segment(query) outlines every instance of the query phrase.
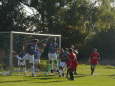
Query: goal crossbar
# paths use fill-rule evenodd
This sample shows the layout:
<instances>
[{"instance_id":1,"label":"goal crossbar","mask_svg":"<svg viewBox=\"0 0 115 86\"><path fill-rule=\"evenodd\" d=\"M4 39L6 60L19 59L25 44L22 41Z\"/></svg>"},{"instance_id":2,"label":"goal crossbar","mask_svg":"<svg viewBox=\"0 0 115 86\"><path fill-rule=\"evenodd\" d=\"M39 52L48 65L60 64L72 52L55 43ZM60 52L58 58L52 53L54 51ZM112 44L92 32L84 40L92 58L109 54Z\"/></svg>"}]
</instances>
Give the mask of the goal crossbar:
<instances>
[{"instance_id":1,"label":"goal crossbar","mask_svg":"<svg viewBox=\"0 0 115 86\"><path fill-rule=\"evenodd\" d=\"M49 36L60 37L61 35L48 34L46 34L34 33L22 32L11 31L11 33L15 34L19 34L30 35L36 35L45 36Z\"/></svg>"}]
</instances>

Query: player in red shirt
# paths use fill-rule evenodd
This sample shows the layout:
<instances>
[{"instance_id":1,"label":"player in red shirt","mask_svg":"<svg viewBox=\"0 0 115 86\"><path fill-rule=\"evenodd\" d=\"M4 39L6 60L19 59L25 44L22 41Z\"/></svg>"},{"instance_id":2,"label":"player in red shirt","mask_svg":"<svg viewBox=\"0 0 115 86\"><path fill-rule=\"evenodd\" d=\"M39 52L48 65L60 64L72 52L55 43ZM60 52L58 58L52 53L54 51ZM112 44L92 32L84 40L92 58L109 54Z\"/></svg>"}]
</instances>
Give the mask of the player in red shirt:
<instances>
[{"instance_id":1,"label":"player in red shirt","mask_svg":"<svg viewBox=\"0 0 115 86\"><path fill-rule=\"evenodd\" d=\"M67 79L68 77L68 73L70 77L70 80L74 80L74 77L73 72L75 71L77 64L76 58L76 54L74 53L72 49L69 49L68 59L67 64Z\"/></svg>"},{"instance_id":2,"label":"player in red shirt","mask_svg":"<svg viewBox=\"0 0 115 86\"><path fill-rule=\"evenodd\" d=\"M97 64L99 63L100 56L99 51L98 53L96 48L95 47L93 51L90 55L90 56L89 60L91 65L91 74L92 76L94 72Z\"/></svg>"}]
</instances>

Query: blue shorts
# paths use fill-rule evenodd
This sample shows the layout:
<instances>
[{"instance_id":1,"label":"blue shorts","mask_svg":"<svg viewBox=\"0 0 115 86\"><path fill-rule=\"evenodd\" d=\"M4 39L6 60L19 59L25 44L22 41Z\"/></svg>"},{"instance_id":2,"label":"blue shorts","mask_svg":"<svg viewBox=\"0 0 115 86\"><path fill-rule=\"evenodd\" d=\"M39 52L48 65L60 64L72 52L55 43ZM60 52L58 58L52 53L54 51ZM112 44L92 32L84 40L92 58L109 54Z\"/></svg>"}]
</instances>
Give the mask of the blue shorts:
<instances>
[{"instance_id":1,"label":"blue shorts","mask_svg":"<svg viewBox=\"0 0 115 86\"><path fill-rule=\"evenodd\" d=\"M97 64L91 64L91 66L95 67Z\"/></svg>"}]
</instances>

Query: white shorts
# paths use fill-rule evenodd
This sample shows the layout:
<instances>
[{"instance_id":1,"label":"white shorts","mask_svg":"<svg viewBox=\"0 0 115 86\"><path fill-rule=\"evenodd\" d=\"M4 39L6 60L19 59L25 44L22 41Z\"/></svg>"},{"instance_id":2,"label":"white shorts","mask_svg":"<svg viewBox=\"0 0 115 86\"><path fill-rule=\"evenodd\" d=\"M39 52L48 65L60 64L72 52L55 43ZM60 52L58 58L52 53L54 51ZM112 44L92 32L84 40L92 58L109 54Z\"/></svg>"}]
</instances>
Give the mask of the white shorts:
<instances>
[{"instance_id":1,"label":"white shorts","mask_svg":"<svg viewBox=\"0 0 115 86\"><path fill-rule=\"evenodd\" d=\"M18 66L25 66L26 64L25 60L18 60Z\"/></svg>"},{"instance_id":2,"label":"white shorts","mask_svg":"<svg viewBox=\"0 0 115 86\"><path fill-rule=\"evenodd\" d=\"M39 64L40 62L40 58L36 59L34 59L34 55L31 55L27 53L24 57L24 59L30 61L28 62L33 64L34 61L34 64Z\"/></svg>"},{"instance_id":3,"label":"white shorts","mask_svg":"<svg viewBox=\"0 0 115 86\"><path fill-rule=\"evenodd\" d=\"M34 61L34 55L29 54L27 53L24 57L24 59L29 61L29 63L33 63Z\"/></svg>"},{"instance_id":4,"label":"white shorts","mask_svg":"<svg viewBox=\"0 0 115 86\"><path fill-rule=\"evenodd\" d=\"M23 66L27 63L25 63L25 59L20 57L20 56L17 55L16 57L18 60L18 66Z\"/></svg>"},{"instance_id":5,"label":"white shorts","mask_svg":"<svg viewBox=\"0 0 115 86\"><path fill-rule=\"evenodd\" d=\"M48 53L48 56L49 60L53 61L56 60L57 60L57 54L55 53Z\"/></svg>"},{"instance_id":6,"label":"white shorts","mask_svg":"<svg viewBox=\"0 0 115 86\"><path fill-rule=\"evenodd\" d=\"M40 59L35 59L34 62L34 64L39 64L40 63Z\"/></svg>"},{"instance_id":7,"label":"white shorts","mask_svg":"<svg viewBox=\"0 0 115 86\"><path fill-rule=\"evenodd\" d=\"M60 62L59 66L63 68L66 67L66 62Z\"/></svg>"}]
</instances>

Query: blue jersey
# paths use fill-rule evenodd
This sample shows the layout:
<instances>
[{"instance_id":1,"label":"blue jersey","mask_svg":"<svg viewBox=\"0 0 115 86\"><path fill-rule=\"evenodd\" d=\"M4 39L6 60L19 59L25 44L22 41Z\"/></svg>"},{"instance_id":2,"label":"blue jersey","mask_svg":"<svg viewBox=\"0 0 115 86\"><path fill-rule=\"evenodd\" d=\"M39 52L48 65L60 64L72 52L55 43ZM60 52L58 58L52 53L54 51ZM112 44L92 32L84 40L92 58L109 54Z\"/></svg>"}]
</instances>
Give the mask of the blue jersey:
<instances>
[{"instance_id":1,"label":"blue jersey","mask_svg":"<svg viewBox=\"0 0 115 86\"><path fill-rule=\"evenodd\" d=\"M22 58L25 56L25 53L23 52L19 54L19 57Z\"/></svg>"},{"instance_id":2,"label":"blue jersey","mask_svg":"<svg viewBox=\"0 0 115 86\"><path fill-rule=\"evenodd\" d=\"M36 52L38 48L39 47L35 44L29 44L27 48L27 53L28 53L33 55L35 52L36 54Z\"/></svg>"},{"instance_id":3,"label":"blue jersey","mask_svg":"<svg viewBox=\"0 0 115 86\"><path fill-rule=\"evenodd\" d=\"M20 54L16 56L18 60L23 60L24 58L25 54L26 53L22 52Z\"/></svg>"},{"instance_id":4,"label":"blue jersey","mask_svg":"<svg viewBox=\"0 0 115 86\"><path fill-rule=\"evenodd\" d=\"M48 51L49 49L49 53L56 53L57 49L57 43L51 43L50 42L49 47Z\"/></svg>"},{"instance_id":5,"label":"blue jersey","mask_svg":"<svg viewBox=\"0 0 115 86\"><path fill-rule=\"evenodd\" d=\"M41 52L39 50L35 50L37 51L34 51L34 59L39 59L41 55Z\"/></svg>"},{"instance_id":6,"label":"blue jersey","mask_svg":"<svg viewBox=\"0 0 115 86\"><path fill-rule=\"evenodd\" d=\"M31 44L28 46L28 50L27 50L29 54L34 55L34 59L36 59L40 58L41 52L39 51L38 46L37 44Z\"/></svg>"}]
</instances>

